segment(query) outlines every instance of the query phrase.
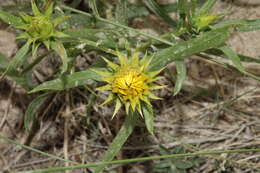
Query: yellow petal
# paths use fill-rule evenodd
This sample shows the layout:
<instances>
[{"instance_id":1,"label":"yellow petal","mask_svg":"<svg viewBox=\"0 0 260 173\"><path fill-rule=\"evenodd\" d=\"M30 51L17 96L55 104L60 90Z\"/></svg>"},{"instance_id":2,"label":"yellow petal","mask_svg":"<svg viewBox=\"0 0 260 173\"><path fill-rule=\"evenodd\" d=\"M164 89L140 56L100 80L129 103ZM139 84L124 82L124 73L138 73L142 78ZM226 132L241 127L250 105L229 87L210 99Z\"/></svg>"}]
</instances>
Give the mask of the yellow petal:
<instances>
[{"instance_id":1,"label":"yellow petal","mask_svg":"<svg viewBox=\"0 0 260 173\"><path fill-rule=\"evenodd\" d=\"M135 98L130 99L130 103L133 110L134 111L135 111L136 105L140 104L139 98L137 97L133 97Z\"/></svg>"}]
</instances>

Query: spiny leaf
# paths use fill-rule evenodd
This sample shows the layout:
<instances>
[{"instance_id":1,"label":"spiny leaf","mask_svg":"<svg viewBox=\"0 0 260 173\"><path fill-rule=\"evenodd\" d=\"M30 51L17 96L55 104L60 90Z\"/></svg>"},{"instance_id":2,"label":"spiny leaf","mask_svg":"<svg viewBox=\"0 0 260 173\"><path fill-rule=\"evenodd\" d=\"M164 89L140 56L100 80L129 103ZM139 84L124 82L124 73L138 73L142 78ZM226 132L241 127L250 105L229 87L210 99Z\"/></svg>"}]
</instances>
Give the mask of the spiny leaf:
<instances>
[{"instance_id":1,"label":"spiny leaf","mask_svg":"<svg viewBox=\"0 0 260 173\"><path fill-rule=\"evenodd\" d=\"M246 75L251 77L252 78L257 80L260 81L260 77L256 76L251 73L247 72L244 67L243 67L239 57L238 56L231 48L227 46L222 46L224 47L218 48L223 51L223 53L227 55L227 56L233 63L238 70L242 73Z\"/></svg>"},{"instance_id":2,"label":"spiny leaf","mask_svg":"<svg viewBox=\"0 0 260 173\"><path fill-rule=\"evenodd\" d=\"M30 44L30 42L28 42L21 47L23 48L20 48L9 64L6 70L2 75L0 78L0 80L7 74L11 71L16 69L17 67L22 65L25 61L26 54L29 52Z\"/></svg>"},{"instance_id":3,"label":"spiny leaf","mask_svg":"<svg viewBox=\"0 0 260 173\"><path fill-rule=\"evenodd\" d=\"M24 23L21 18L13 15L7 12L0 10L0 19L4 21L6 23L11 25L15 27L19 26L24 25Z\"/></svg>"},{"instance_id":4,"label":"spiny leaf","mask_svg":"<svg viewBox=\"0 0 260 173\"><path fill-rule=\"evenodd\" d=\"M39 109L48 97L50 94L51 93L47 93L43 94L37 97L31 102L26 110L24 117L24 125L26 130L29 131L30 129L29 130L30 123L34 121L35 119L36 114L39 110Z\"/></svg>"}]
</instances>

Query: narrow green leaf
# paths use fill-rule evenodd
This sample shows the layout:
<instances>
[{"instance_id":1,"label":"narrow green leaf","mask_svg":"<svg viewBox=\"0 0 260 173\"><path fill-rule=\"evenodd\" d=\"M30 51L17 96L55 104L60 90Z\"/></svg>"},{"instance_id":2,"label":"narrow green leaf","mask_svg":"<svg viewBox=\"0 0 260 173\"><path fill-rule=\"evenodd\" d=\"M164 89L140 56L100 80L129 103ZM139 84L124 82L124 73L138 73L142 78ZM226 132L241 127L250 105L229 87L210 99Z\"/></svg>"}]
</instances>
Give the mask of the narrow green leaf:
<instances>
[{"instance_id":1,"label":"narrow green leaf","mask_svg":"<svg viewBox=\"0 0 260 173\"><path fill-rule=\"evenodd\" d=\"M28 88L29 88L24 77L23 76L19 76L19 72L18 71L14 69L15 70L11 70L7 73L5 74L8 76L18 84L22 86L22 87L27 89ZM8 59L4 57L5 56L0 53L0 72L5 72L8 67L9 63Z\"/></svg>"},{"instance_id":2,"label":"narrow green leaf","mask_svg":"<svg viewBox=\"0 0 260 173\"><path fill-rule=\"evenodd\" d=\"M189 2L186 0L178 0L178 14L180 18L182 24L184 24L187 14L188 16L189 10L188 12Z\"/></svg>"},{"instance_id":3,"label":"narrow green leaf","mask_svg":"<svg viewBox=\"0 0 260 173\"><path fill-rule=\"evenodd\" d=\"M133 113L131 112L128 116L127 114L125 121L117 135L113 141L110 145L104 156L102 160L104 162L112 161L121 149L124 144L128 138L132 133L136 123L136 120L139 115L137 113ZM106 165L102 165L94 169L94 173L100 173L104 170L105 166Z\"/></svg>"},{"instance_id":4,"label":"narrow green leaf","mask_svg":"<svg viewBox=\"0 0 260 173\"><path fill-rule=\"evenodd\" d=\"M237 55L231 48L227 46L223 46L223 47L218 48L223 51L223 54L224 52L231 61L232 61L236 68L240 70L240 71L244 71L245 70L241 63L240 59Z\"/></svg>"},{"instance_id":5,"label":"narrow green leaf","mask_svg":"<svg viewBox=\"0 0 260 173\"><path fill-rule=\"evenodd\" d=\"M51 48L61 57L62 61L61 74L65 73L66 72L68 68L68 64L69 60L67 55L66 50L63 45L60 41L54 41L52 42L51 43Z\"/></svg>"},{"instance_id":6,"label":"narrow green leaf","mask_svg":"<svg viewBox=\"0 0 260 173\"><path fill-rule=\"evenodd\" d=\"M31 0L31 4L33 13L35 16L38 16L42 15L40 11L35 3L35 1L33 0Z\"/></svg>"},{"instance_id":7,"label":"narrow green leaf","mask_svg":"<svg viewBox=\"0 0 260 173\"><path fill-rule=\"evenodd\" d=\"M21 18L13 15L7 12L0 10L0 19L6 23L11 25L15 27L18 26L19 26L24 24Z\"/></svg>"},{"instance_id":8,"label":"narrow green leaf","mask_svg":"<svg viewBox=\"0 0 260 173\"><path fill-rule=\"evenodd\" d=\"M200 37L178 43L171 47L158 51L155 55L151 63L150 69L153 71L160 69L164 67L170 63L177 60L181 60L187 57L206 50L216 47L222 44L228 39L230 35L229 30L228 28L218 28L218 29L210 31L200 36Z\"/></svg>"},{"instance_id":9,"label":"narrow green leaf","mask_svg":"<svg viewBox=\"0 0 260 173\"><path fill-rule=\"evenodd\" d=\"M28 43L24 44L22 48L20 48L9 64L7 68L0 78L0 80L7 74L11 71L15 70L17 67L23 65L25 61L26 54L28 53L30 46L30 42L26 42Z\"/></svg>"},{"instance_id":10,"label":"narrow green leaf","mask_svg":"<svg viewBox=\"0 0 260 173\"><path fill-rule=\"evenodd\" d=\"M45 82L39 85L29 92L30 93L32 93L44 90L54 90L58 91L59 90L63 90L72 88L84 85L90 82L88 81L91 80L97 80L101 77L98 74L88 69L87 70L79 72L76 72L72 74L68 75L64 75L57 79Z\"/></svg>"},{"instance_id":11,"label":"narrow green leaf","mask_svg":"<svg viewBox=\"0 0 260 173\"><path fill-rule=\"evenodd\" d=\"M200 10L198 11L197 16L204 15L202 14L207 14L212 8L217 1L218 0L208 0L208 1L204 3Z\"/></svg>"},{"instance_id":12,"label":"narrow green leaf","mask_svg":"<svg viewBox=\"0 0 260 173\"><path fill-rule=\"evenodd\" d=\"M237 54L239 57L241 61L246 62L253 62L260 63L260 59L256 58L255 58L241 54ZM211 49L207 51L206 52L206 53L217 56L222 56L220 57L226 58L226 55L224 54L223 53L221 50L214 48L212 49Z\"/></svg>"},{"instance_id":13,"label":"narrow green leaf","mask_svg":"<svg viewBox=\"0 0 260 173\"><path fill-rule=\"evenodd\" d=\"M158 5L156 1L152 0L143 0L143 1L148 8L158 16L162 18L165 22L173 26L174 27L178 26L177 25L177 23L166 13L162 7Z\"/></svg>"},{"instance_id":14,"label":"narrow green leaf","mask_svg":"<svg viewBox=\"0 0 260 173\"><path fill-rule=\"evenodd\" d=\"M224 47L219 48L233 63L236 68L242 73L246 75L251 77L252 78L260 81L260 77L256 76L251 73L247 72L244 67L243 67L239 57L238 56L231 48L227 46L222 46Z\"/></svg>"},{"instance_id":15,"label":"narrow green leaf","mask_svg":"<svg viewBox=\"0 0 260 173\"><path fill-rule=\"evenodd\" d=\"M92 10L95 15L98 16L99 16L99 13L97 7L96 0L89 0L88 3L89 1L89 6Z\"/></svg>"},{"instance_id":16,"label":"narrow green leaf","mask_svg":"<svg viewBox=\"0 0 260 173\"><path fill-rule=\"evenodd\" d=\"M230 26L234 27L237 31L242 32L246 32L255 31L260 29L260 19L236 19L234 20L233 20L221 22L213 26L212 27L212 28L216 28Z\"/></svg>"},{"instance_id":17,"label":"narrow green leaf","mask_svg":"<svg viewBox=\"0 0 260 173\"><path fill-rule=\"evenodd\" d=\"M50 18L52 15L53 11L53 7L54 3L50 1L48 1L47 4L44 5L47 7L44 13L44 15L45 15Z\"/></svg>"},{"instance_id":18,"label":"narrow green leaf","mask_svg":"<svg viewBox=\"0 0 260 173\"><path fill-rule=\"evenodd\" d=\"M116 38L120 37L115 29L111 30L112 29L76 29L78 30L67 32L66 33L71 37L69 38L71 41L71 38L78 39L85 39L90 40L96 42L96 47L100 46L104 46L110 48L117 48L118 45L117 40L116 40L112 38Z\"/></svg>"},{"instance_id":19,"label":"narrow green leaf","mask_svg":"<svg viewBox=\"0 0 260 173\"><path fill-rule=\"evenodd\" d=\"M34 99L33 100L29 105L25 113L24 118L24 125L26 130L29 131L30 129L30 123L34 121L37 113L42 105L48 97L50 94L51 93L46 93L44 94L43 94L39 96Z\"/></svg>"},{"instance_id":20,"label":"narrow green leaf","mask_svg":"<svg viewBox=\"0 0 260 173\"><path fill-rule=\"evenodd\" d=\"M147 104L143 104L142 107L142 111L144 116L146 127L149 133L154 134L154 117L153 110L152 106Z\"/></svg>"},{"instance_id":21,"label":"narrow green leaf","mask_svg":"<svg viewBox=\"0 0 260 173\"><path fill-rule=\"evenodd\" d=\"M186 74L186 69L184 61L176 61L175 64L176 64L176 68L177 72L176 81L174 89L174 96L178 94L182 87L184 80L185 82Z\"/></svg>"}]
</instances>

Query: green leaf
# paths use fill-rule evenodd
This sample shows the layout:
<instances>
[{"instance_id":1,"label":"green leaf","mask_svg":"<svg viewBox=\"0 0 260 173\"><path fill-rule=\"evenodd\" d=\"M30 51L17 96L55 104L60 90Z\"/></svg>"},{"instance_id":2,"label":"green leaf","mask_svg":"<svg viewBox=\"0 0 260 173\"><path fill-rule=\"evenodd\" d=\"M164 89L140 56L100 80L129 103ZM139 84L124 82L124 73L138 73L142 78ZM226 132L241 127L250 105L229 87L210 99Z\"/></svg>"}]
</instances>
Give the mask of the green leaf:
<instances>
[{"instance_id":1,"label":"green leaf","mask_svg":"<svg viewBox=\"0 0 260 173\"><path fill-rule=\"evenodd\" d=\"M97 7L96 0L90 0L88 1L89 5L89 6L92 10L94 14L94 15L99 16L99 13Z\"/></svg>"},{"instance_id":2,"label":"green leaf","mask_svg":"<svg viewBox=\"0 0 260 173\"><path fill-rule=\"evenodd\" d=\"M200 10L198 11L197 16L200 16L204 14L207 14L212 8L217 1L218 0L208 0L208 1L204 3Z\"/></svg>"},{"instance_id":3,"label":"green leaf","mask_svg":"<svg viewBox=\"0 0 260 173\"><path fill-rule=\"evenodd\" d=\"M127 15L128 19L139 17L144 16L146 16L150 14L148 10L145 6L132 4L129 4L128 7Z\"/></svg>"},{"instance_id":4,"label":"green leaf","mask_svg":"<svg viewBox=\"0 0 260 173\"><path fill-rule=\"evenodd\" d=\"M17 26L24 25L24 24L21 18L13 15L7 12L0 10L0 19L4 21L6 23L11 25L15 27Z\"/></svg>"},{"instance_id":5,"label":"green leaf","mask_svg":"<svg viewBox=\"0 0 260 173\"><path fill-rule=\"evenodd\" d=\"M53 50L55 50L56 53L61 57L62 61L61 74L65 73L66 72L68 68L68 64L69 60L67 55L66 50L61 42L57 41L53 41L52 43L51 41L51 46Z\"/></svg>"},{"instance_id":6,"label":"green leaf","mask_svg":"<svg viewBox=\"0 0 260 173\"><path fill-rule=\"evenodd\" d=\"M174 27L178 26L177 25L177 24L172 18L171 19L167 13L165 13L164 9L159 6L156 1L152 0L143 0L143 4L144 2L148 8L158 16L162 18L165 22L173 26Z\"/></svg>"},{"instance_id":7,"label":"green leaf","mask_svg":"<svg viewBox=\"0 0 260 173\"><path fill-rule=\"evenodd\" d=\"M153 131L154 133L154 117L153 110L152 106L147 104L143 104L142 107L142 111L144 116L146 127L149 132L149 133L154 134Z\"/></svg>"},{"instance_id":8,"label":"green leaf","mask_svg":"<svg viewBox=\"0 0 260 173\"><path fill-rule=\"evenodd\" d=\"M251 73L247 72L244 67L243 67L239 57L238 56L231 48L227 46L222 46L224 47L219 48L233 63L236 68L242 73L246 75L251 77L252 78L260 81L260 77L258 77L256 76Z\"/></svg>"},{"instance_id":9,"label":"green leaf","mask_svg":"<svg viewBox=\"0 0 260 173\"><path fill-rule=\"evenodd\" d=\"M35 1L33 0L31 0L31 4L33 13L35 16L41 16L42 14L35 3Z\"/></svg>"},{"instance_id":10,"label":"green leaf","mask_svg":"<svg viewBox=\"0 0 260 173\"><path fill-rule=\"evenodd\" d=\"M255 31L260 29L260 19L238 19L234 20L221 22L211 27L213 28L217 28L222 27L231 26L235 28L236 28L237 31L242 32L246 32Z\"/></svg>"},{"instance_id":11,"label":"green leaf","mask_svg":"<svg viewBox=\"0 0 260 173\"><path fill-rule=\"evenodd\" d=\"M178 0L178 14L180 18L179 27L185 27L185 26L184 23L185 25L186 18L189 14L189 5L190 5L188 1L186 0Z\"/></svg>"},{"instance_id":12,"label":"green leaf","mask_svg":"<svg viewBox=\"0 0 260 173\"><path fill-rule=\"evenodd\" d=\"M23 76L19 76L18 74L20 73L16 70L11 70L5 74L8 76L18 84L22 86L22 87L27 89L28 88L29 88L25 79ZM9 62L7 58L5 57L3 56L5 55L0 54L0 72L5 72L8 67Z\"/></svg>"},{"instance_id":13,"label":"green leaf","mask_svg":"<svg viewBox=\"0 0 260 173\"><path fill-rule=\"evenodd\" d=\"M126 117L125 121L117 135L113 141L110 145L103 158L102 157L102 162L107 162L113 160L129 137L132 133L136 123L137 117L140 116L136 113L132 113L130 110L130 114L126 116ZM105 166L105 164L94 169L94 173L100 173L104 170Z\"/></svg>"},{"instance_id":14,"label":"green leaf","mask_svg":"<svg viewBox=\"0 0 260 173\"><path fill-rule=\"evenodd\" d=\"M29 92L30 93L32 93L44 90L54 90L58 91L59 90L63 90L72 88L84 85L88 83L90 79L94 80L98 80L100 77L98 74L89 69L87 69L87 70L79 72L76 72L72 74L68 75L64 75L57 79L45 82L39 85Z\"/></svg>"},{"instance_id":15,"label":"green leaf","mask_svg":"<svg viewBox=\"0 0 260 173\"><path fill-rule=\"evenodd\" d=\"M195 165L190 161L174 161L173 163L177 168L182 169L188 169L193 167Z\"/></svg>"},{"instance_id":16,"label":"green leaf","mask_svg":"<svg viewBox=\"0 0 260 173\"><path fill-rule=\"evenodd\" d=\"M7 74L11 71L15 70L17 67L23 65L25 62L25 58L27 53L28 53L30 46L30 42L26 42L28 43L24 44L22 48L20 48L9 64L7 68L0 78L0 80Z\"/></svg>"},{"instance_id":17,"label":"green leaf","mask_svg":"<svg viewBox=\"0 0 260 173\"><path fill-rule=\"evenodd\" d=\"M256 58L255 58L241 54L237 54L239 57L241 61L248 62L253 62L260 63L260 59ZM206 52L206 53L217 56L222 56L220 57L226 58L226 55L224 54L223 53L221 50L214 48L212 49L211 49L207 51Z\"/></svg>"},{"instance_id":18,"label":"green leaf","mask_svg":"<svg viewBox=\"0 0 260 173\"><path fill-rule=\"evenodd\" d=\"M46 100L50 94L51 93L47 93L43 94L37 97L31 102L26 110L24 118L24 125L26 130L28 131L31 129L29 128L31 121L32 123L35 119L36 114L39 110L42 105Z\"/></svg>"},{"instance_id":19,"label":"green leaf","mask_svg":"<svg viewBox=\"0 0 260 173\"><path fill-rule=\"evenodd\" d=\"M185 82L186 74L186 69L184 61L176 61L175 64L176 64L176 68L177 72L176 81L174 89L174 96L178 94L182 87L184 80Z\"/></svg>"},{"instance_id":20,"label":"green leaf","mask_svg":"<svg viewBox=\"0 0 260 173\"><path fill-rule=\"evenodd\" d=\"M96 42L96 46L104 46L110 48L118 48L118 44L116 40L112 39L114 38L118 38L119 36L118 32L116 30L106 29L76 29L78 30L67 32L65 33L70 36L70 40L71 38L78 39L85 39L90 40Z\"/></svg>"},{"instance_id":21,"label":"green leaf","mask_svg":"<svg viewBox=\"0 0 260 173\"><path fill-rule=\"evenodd\" d=\"M216 47L222 44L228 39L230 35L229 30L228 28L218 28L218 29L210 31L200 36L200 37L178 43L171 47L164 49L161 50L156 53L151 63L150 69L153 71L158 70L164 67L170 63L174 61L181 60L187 57L203 51Z\"/></svg>"}]
</instances>

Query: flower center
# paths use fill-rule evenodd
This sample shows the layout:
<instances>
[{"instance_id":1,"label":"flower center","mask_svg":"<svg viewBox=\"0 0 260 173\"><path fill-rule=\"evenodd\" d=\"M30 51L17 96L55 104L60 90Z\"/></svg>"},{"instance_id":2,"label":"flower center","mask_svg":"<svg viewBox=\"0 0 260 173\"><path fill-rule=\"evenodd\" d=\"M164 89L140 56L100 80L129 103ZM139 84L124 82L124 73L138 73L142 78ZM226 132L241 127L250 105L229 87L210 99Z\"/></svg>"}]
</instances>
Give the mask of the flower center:
<instances>
[{"instance_id":1,"label":"flower center","mask_svg":"<svg viewBox=\"0 0 260 173\"><path fill-rule=\"evenodd\" d=\"M120 71L116 74L115 75L114 81L112 83L112 92L119 94L123 97L124 100L128 100L133 99L137 97L144 95L145 91L149 89L147 85L147 81L148 77L139 70L137 69L131 68L129 68L122 71Z\"/></svg>"},{"instance_id":2,"label":"flower center","mask_svg":"<svg viewBox=\"0 0 260 173\"><path fill-rule=\"evenodd\" d=\"M46 17L42 16L36 16L38 17L33 17L32 24L31 22L31 27L29 28L28 33L33 37L39 38L43 40L46 39L48 39L53 31L53 29L54 29L52 24Z\"/></svg>"}]
</instances>

